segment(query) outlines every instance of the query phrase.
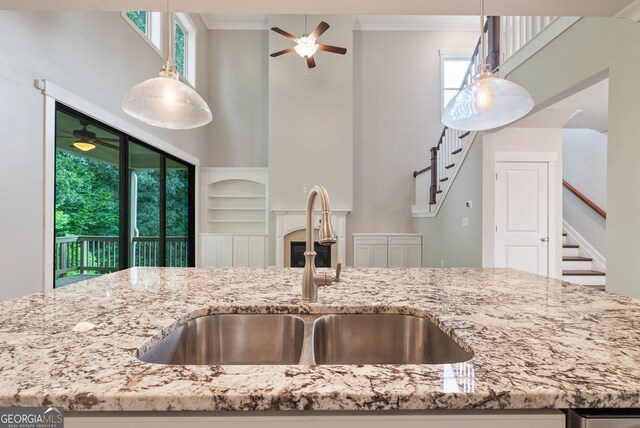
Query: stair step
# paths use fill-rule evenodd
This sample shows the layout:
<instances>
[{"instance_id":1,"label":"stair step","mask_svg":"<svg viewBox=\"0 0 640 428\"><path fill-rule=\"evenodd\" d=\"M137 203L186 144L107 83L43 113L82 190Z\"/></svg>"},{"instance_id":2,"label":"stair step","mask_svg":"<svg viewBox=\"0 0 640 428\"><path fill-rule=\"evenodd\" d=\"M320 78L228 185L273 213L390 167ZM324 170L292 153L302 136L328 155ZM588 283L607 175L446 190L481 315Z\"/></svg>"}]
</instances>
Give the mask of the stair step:
<instances>
[{"instance_id":1,"label":"stair step","mask_svg":"<svg viewBox=\"0 0 640 428\"><path fill-rule=\"evenodd\" d=\"M469 135L470 135L470 131L466 131L457 138L462 139Z\"/></svg>"},{"instance_id":2,"label":"stair step","mask_svg":"<svg viewBox=\"0 0 640 428\"><path fill-rule=\"evenodd\" d=\"M441 182L445 182L449 180L449 179L450 178L446 177L439 180Z\"/></svg>"},{"instance_id":3,"label":"stair step","mask_svg":"<svg viewBox=\"0 0 640 428\"><path fill-rule=\"evenodd\" d=\"M453 151L452 150L452 155L455 155L461 152L462 150L462 148L458 148L460 149L457 149Z\"/></svg>"},{"instance_id":4,"label":"stair step","mask_svg":"<svg viewBox=\"0 0 640 428\"><path fill-rule=\"evenodd\" d=\"M449 169L455 166L455 164L452 164L445 166L445 169Z\"/></svg>"},{"instance_id":5,"label":"stair step","mask_svg":"<svg viewBox=\"0 0 640 428\"><path fill-rule=\"evenodd\" d=\"M603 272L592 270L563 270L562 273L563 276L605 276L607 275Z\"/></svg>"},{"instance_id":6,"label":"stair step","mask_svg":"<svg viewBox=\"0 0 640 428\"><path fill-rule=\"evenodd\" d=\"M439 190L434 193L439 194L443 192L443 190Z\"/></svg>"},{"instance_id":7,"label":"stair step","mask_svg":"<svg viewBox=\"0 0 640 428\"><path fill-rule=\"evenodd\" d=\"M592 258L580 256L564 256L562 260L571 262L571 261L575 262L582 261L589 262L593 260Z\"/></svg>"},{"instance_id":8,"label":"stair step","mask_svg":"<svg viewBox=\"0 0 640 428\"><path fill-rule=\"evenodd\" d=\"M563 248L576 248L576 249L580 247L579 245L575 244L565 244L564 243Z\"/></svg>"},{"instance_id":9,"label":"stair step","mask_svg":"<svg viewBox=\"0 0 640 428\"><path fill-rule=\"evenodd\" d=\"M565 237L569 235L567 233L563 233L562 236Z\"/></svg>"}]
</instances>

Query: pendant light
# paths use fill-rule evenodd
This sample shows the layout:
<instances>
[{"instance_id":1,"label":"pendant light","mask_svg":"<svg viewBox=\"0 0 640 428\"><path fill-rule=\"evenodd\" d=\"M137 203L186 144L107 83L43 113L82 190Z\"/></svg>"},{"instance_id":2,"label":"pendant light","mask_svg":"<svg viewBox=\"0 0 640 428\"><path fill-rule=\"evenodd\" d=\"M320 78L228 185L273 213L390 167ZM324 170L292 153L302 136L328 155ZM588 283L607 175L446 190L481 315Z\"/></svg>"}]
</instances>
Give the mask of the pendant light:
<instances>
[{"instance_id":1,"label":"pendant light","mask_svg":"<svg viewBox=\"0 0 640 428\"><path fill-rule=\"evenodd\" d=\"M528 91L516 83L500 78L494 77L490 69L490 65L485 63L484 40L484 0L481 0L481 31L480 58L477 73L472 82L462 89L447 105L442 116L442 123L449 128L467 131L481 131L500 127L513 122L529 113L534 106L534 102Z\"/></svg>"},{"instance_id":2,"label":"pendant light","mask_svg":"<svg viewBox=\"0 0 640 428\"><path fill-rule=\"evenodd\" d=\"M180 81L178 72L172 60L173 46L173 16L171 9L170 0L167 3L168 27L168 51L166 64L160 69L159 76L145 81L131 88L122 101L122 107L124 111L133 117L150 125L171 129L189 129L199 127L212 121L212 113L204 99L190 86Z\"/></svg>"}]
</instances>

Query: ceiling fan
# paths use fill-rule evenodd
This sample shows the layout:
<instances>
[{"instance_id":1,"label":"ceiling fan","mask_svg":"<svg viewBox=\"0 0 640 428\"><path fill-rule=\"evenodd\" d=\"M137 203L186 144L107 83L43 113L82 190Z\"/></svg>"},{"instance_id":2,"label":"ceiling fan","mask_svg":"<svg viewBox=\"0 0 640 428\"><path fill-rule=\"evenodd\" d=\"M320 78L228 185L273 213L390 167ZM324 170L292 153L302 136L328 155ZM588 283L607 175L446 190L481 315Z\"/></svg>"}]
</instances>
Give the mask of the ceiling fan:
<instances>
[{"instance_id":1,"label":"ceiling fan","mask_svg":"<svg viewBox=\"0 0 640 428\"><path fill-rule=\"evenodd\" d=\"M117 150L119 146L109 143L109 141L114 142L120 142L119 138L98 138L96 133L88 130L89 123L80 119L81 129L72 130L72 132L61 130L60 133L70 134L67 136L62 136L58 138L70 138L76 140L70 145L82 151L89 151L95 149L97 145Z\"/></svg>"},{"instance_id":2,"label":"ceiling fan","mask_svg":"<svg viewBox=\"0 0 640 428\"><path fill-rule=\"evenodd\" d=\"M270 56L274 58L287 53L294 51L303 58L305 58L308 68L313 68L317 65L313 56L318 50L342 55L346 54L347 50L346 48L316 43L319 37L330 27L328 23L321 21L311 34L304 34L299 38L277 27L272 27L271 30L284 36L296 42L296 46L291 47L271 54Z\"/></svg>"}]
</instances>

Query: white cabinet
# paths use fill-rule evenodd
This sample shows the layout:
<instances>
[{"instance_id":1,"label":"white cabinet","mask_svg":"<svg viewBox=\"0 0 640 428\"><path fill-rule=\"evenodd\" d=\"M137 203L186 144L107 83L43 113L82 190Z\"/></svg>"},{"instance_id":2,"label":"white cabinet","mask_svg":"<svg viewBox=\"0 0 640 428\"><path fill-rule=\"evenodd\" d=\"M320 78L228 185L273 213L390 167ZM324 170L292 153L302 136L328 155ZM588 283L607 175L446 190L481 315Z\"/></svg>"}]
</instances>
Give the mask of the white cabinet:
<instances>
[{"instance_id":1,"label":"white cabinet","mask_svg":"<svg viewBox=\"0 0 640 428\"><path fill-rule=\"evenodd\" d=\"M196 428L249 428L253 427L272 428L324 428L329 426L337 428L357 427L380 428L395 426L406 428L534 428L542 427L549 428L565 428L565 414L558 410L498 410L494 411L450 410L448 411L427 411L422 414L406 415L383 412L363 415L355 411L334 412L329 415L309 415L304 412L278 412L265 416L255 412L230 412L223 414L213 412L209 413L185 412L142 412L134 416L114 412L105 414L100 412L75 412L65 413L65 427L70 428L150 428L184 426Z\"/></svg>"},{"instance_id":2,"label":"white cabinet","mask_svg":"<svg viewBox=\"0 0 640 428\"><path fill-rule=\"evenodd\" d=\"M422 267L422 247L421 236L395 235L390 235L388 238L388 267Z\"/></svg>"},{"instance_id":3,"label":"white cabinet","mask_svg":"<svg viewBox=\"0 0 640 428\"><path fill-rule=\"evenodd\" d=\"M265 267L267 263L267 226L268 222L267 199L267 168L201 168L202 191L200 220L202 233L200 237L200 266L207 267Z\"/></svg>"},{"instance_id":4,"label":"white cabinet","mask_svg":"<svg viewBox=\"0 0 640 428\"><path fill-rule=\"evenodd\" d=\"M387 237L380 235L354 235L354 267L387 267Z\"/></svg>"},{"instance_id":5,"label":"white cabinet","mask_svg":"<svg viewBox=\"0 0 640 428\"><path fill-rule=\"evenodd\" d=\"M233 238L231 235L216 235L206 236L200 235L200 244L201 250L200 252L201 266L212 267L232 267L232 260Z\"/></svg>"},{"instance_id":6,"label":"white cabinet","mask_svg":"<svg viewBox=\"0 0 640 428\"><path fill-rule=\"evenodd\" d=\"M266 267L266 262L265 258L266 250L266 240L264 236L237 235L233 237L233 267Z\"/></svg>"},{"instance_id":7,"label":"white cabinet","mask_svg":"<svg viewBox=\"0 0 640 428\"><path fill-rule=\"evenodd\" d=\"M200 266L205 267L266 267L267 253L266 248L267 242L266 235L231 235L209 234L200 234Z\"/></svg>"},{"instance_id":8,"label":"white cabinet","mask_svg":"<svg viewBox=\"0 0 640 428\"><path fill-rule=\"evenodd\" d=\"M409 234L354 234L354 267L422 267L422 239L421 235Z\"/></svg>"}]
</instances>

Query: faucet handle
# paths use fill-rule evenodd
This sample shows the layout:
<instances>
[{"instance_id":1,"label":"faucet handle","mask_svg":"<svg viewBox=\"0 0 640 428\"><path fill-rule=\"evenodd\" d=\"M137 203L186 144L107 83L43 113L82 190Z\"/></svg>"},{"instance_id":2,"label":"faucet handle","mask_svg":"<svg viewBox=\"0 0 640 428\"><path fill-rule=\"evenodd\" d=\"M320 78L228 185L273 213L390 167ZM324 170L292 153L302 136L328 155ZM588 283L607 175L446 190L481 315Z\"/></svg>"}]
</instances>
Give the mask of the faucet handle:
<instances>
[{"instance_id":1,"label":"faucet handle","mask_svg":"<svg viewBox=\"0 0 640 428\"><path fill-rule=\"evenodd\" d=\"M333 282L340 282L340 277L342 266L342 262L340 261L338 261L336 265L336 271L334 279L333 277Z\"/></svg>"}]
</instances>

